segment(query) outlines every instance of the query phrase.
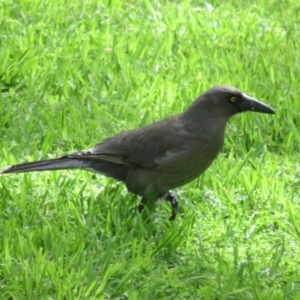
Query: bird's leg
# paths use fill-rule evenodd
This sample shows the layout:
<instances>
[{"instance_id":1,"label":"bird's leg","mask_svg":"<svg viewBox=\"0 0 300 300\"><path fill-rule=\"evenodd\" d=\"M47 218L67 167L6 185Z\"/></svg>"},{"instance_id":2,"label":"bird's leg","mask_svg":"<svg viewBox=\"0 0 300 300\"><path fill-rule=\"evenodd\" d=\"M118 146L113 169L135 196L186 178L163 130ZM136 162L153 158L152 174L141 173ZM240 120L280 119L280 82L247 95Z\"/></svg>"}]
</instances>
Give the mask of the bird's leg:
<instances>
[{"instance_id":1,"label":"bird's leg","mask_svg":"<svg viewBox=\"0 0 300 300\"><path fill-rule=\"evenodd\" d=\"M175 220L176 216L178 212L178 200L176 196L173 192L169 191L166 196L165 199L165 200L170 202L172 207L172 214L170 218L170 220Z\"/></svg>"},{"instance_id":2,"label":"bird's leg","mask_svg":"<svg viewBox=\"0 0 300 300\"><path fill-rule=\"evenodd\" d=\"M140 213L142 213L147 207L146 211L146 215L144 212L142 215L143 219L146 220L147 223L149 223L150 219L149 212L153 210L154 202L155 201L150 201L148 200L153 200L148 197L143 196L141 201L138 207L139 214Z\"/></svg>"},{"instance_id":3,"label":"bird's leg","mask_svg":"<svg viewBox=\"0 0 300 300\"><path fill-rule=\"evenodd\" d=\"M176 196L173 192L169 191L165 197L165 200L170 202L172 209L172 214L169 220L175 220L176 216L178 212L178 200ZM142 199L138 207L139 212L141 213L144 209L147 204L148 197L142 197Z\"/></svg>"},{"instance_id":4,"label":"bird's leg","mask_svg":"<svg viewBox=\"0 0 300 300\"><path fill-rule=\"evenodd\" d=\"M150 212L153 208L156 199L157 201L158 197L156 193L153 193L146 196L143 196L141 201L138 207L139 212L141 213L144 209L147 205L147 207Z\"/></svg>"},{"instance_id":5,"label":"bird's leg","mask_svg":"<svg viewBox=\"0 0 300 300\"><path fill-rule=\"evenodd\" d=\"M146 205L147 201L147 198L146 197L142 197L142 199L138 207L139 212L141 213L144 209Z\"/></svg>"}]
</instances>

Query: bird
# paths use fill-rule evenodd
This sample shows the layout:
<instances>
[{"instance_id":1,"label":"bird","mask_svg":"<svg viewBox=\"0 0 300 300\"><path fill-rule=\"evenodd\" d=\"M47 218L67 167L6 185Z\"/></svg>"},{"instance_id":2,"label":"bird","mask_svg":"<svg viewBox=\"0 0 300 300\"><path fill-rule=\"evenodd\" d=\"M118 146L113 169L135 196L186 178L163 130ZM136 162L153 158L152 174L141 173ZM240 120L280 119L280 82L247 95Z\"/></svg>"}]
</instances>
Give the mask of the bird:
<instances>
[{"instance_id":1,"label":"bird","mask_svg":"<svg viewBox=\"0 0 300 300\"><path fill-rule=\"evenodd\" d=\"M211 88L198 97L184 112L153 123L144 127L120 133L106 139L89 149L72 153L56 158L18 164L3 168L0 174L18 173L72 169L77 169L99 173L103 175L125 183L128 191L142 198L138 208L141 213L146 205L160 199L164 199L171 204L172 214L169 220L174 220L178 213L178 198L172 190L188 183L203 174L216 158L221 150L224 142L226 124L230 117L242 112L250 111L268 114L276 114L273 109L256 99L251 97L233 86L219 85Z\"/></svg>"}]
</instances>

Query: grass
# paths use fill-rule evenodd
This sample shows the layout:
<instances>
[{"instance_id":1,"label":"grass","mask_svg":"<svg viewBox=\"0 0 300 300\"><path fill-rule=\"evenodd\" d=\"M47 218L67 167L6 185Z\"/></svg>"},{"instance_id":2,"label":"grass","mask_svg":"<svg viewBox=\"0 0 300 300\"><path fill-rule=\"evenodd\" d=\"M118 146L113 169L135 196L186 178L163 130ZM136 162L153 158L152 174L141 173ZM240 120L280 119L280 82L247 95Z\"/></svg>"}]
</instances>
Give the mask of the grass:
<instances>
[{"instance_id":1,"label":"grass","mask_svg":"<svg viewBox=\"0 0 300 300\"><path fill-rule=\"evenodd\" d=\"M299 177L300 71L299 48L300 7L297 1L149 1L41 1L0 1L0 166L55 156L92 146L103 139L118 132L135 128L183 111L201 92L217 84L230 84L272 106L277 112L276 116L248 113L233 117L228 124L225 144L219 157L202 177L176 191L180 198L180 213L175 222L169 223L170 207L165 203L158 206L147 224L135 210L139 199L127 193L124 186L109 179L83 172L70 171L35 173L0 177L0 293L2 299L300 299L300 272Z\"/></svg>"}]
</instances>

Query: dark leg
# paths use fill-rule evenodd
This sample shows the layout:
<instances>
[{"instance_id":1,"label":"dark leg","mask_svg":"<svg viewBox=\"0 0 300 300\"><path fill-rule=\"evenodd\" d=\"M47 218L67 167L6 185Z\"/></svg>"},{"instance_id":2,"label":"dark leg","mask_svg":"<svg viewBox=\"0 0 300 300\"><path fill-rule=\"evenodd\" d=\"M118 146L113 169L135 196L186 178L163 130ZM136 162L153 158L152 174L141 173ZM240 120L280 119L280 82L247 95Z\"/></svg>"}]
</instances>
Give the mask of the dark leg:
<instances>
[{"instance_id":1,"label":"dark leg","mask_svg":"<svg viewBox=\"0 0 300 300\"><path fill-rule=\"evenodd\" d=\"M144 209L146 205L147 201L147 198L145 197L143 197L138 207L139 212L141 213Z\"/></svg>"},{"instance_id":2,"label":"dark leg","mask_svg":"<svg viewBox=\"0 0 300 300\"><path fill-rule=\"evenodd\" d=\"M166 196L165 199L165 200L170 202L172 207L172 214L170 218L170 220L175 220L176 216L178 212L178 200L176 196L173 192L169 191Z\"/></svg>"}]
</instances>

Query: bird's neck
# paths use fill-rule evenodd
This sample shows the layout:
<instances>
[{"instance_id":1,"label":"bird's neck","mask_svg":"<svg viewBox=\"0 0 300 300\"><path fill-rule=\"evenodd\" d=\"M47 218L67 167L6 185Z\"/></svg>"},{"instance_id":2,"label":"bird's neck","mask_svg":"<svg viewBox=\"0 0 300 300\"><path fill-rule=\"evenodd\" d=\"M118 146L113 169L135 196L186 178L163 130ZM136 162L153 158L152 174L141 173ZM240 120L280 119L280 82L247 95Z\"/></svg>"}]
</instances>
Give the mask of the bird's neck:
<instances>
[{"instance_id":1,"label":"bird's neck","mask_svg":"<svg viewBox=\"0 0 300 300\"><path fill-rule=\"evenodd\" d=\"M226 128L226 124L229 118L226 114L219 114L219 110L214 108L210 106L210 109L206 109L205 104L201 105L193 105L186 110L181 116L183 122L188 131L202 132L206 134L213 135L219 135L224 136L225 128Z\"/></svg>"}]
</instances>

